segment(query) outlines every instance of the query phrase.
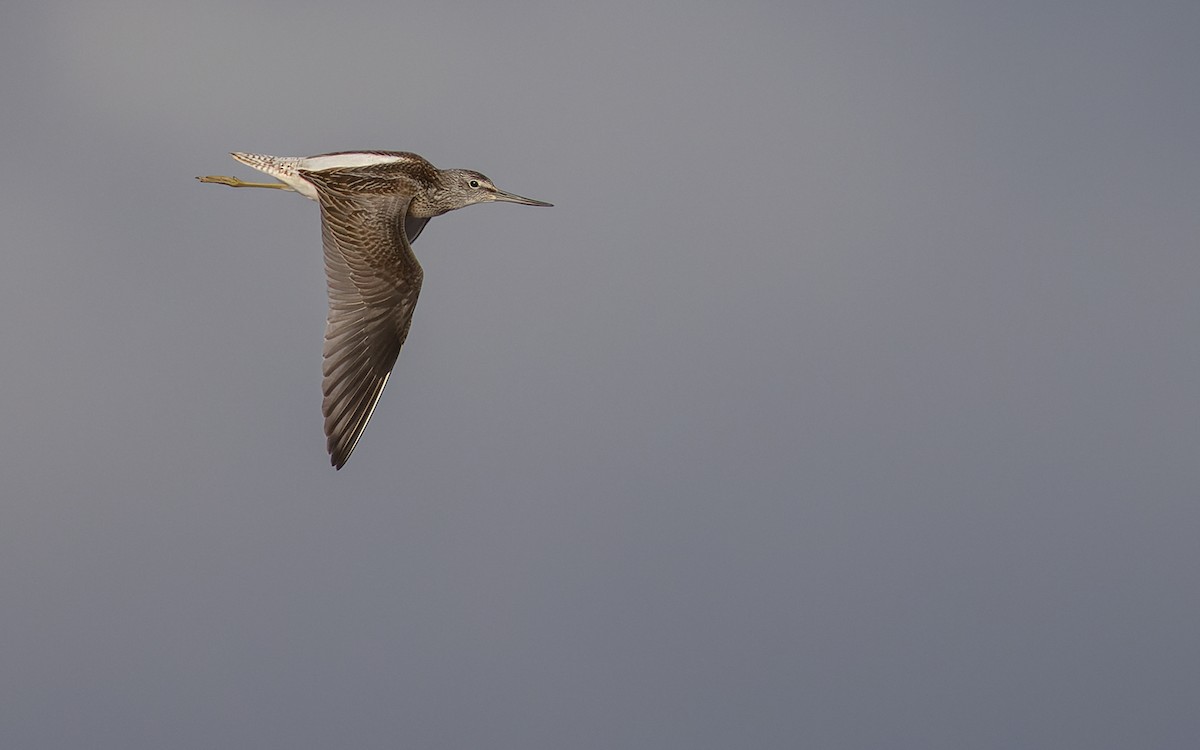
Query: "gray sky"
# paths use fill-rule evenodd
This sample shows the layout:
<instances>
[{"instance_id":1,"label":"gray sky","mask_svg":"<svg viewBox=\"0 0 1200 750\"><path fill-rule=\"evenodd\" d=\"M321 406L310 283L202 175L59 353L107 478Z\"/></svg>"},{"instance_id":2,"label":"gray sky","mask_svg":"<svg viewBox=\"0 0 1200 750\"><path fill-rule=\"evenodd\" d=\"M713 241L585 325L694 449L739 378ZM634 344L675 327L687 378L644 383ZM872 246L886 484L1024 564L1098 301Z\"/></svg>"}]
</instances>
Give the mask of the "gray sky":
<instances>
[{"instance_id":1,"label":"gray sky","mask_svg":"<svg viewBox=\"0 0 1200 750\"><path fill-rule=\"evenodd\" d=\"M1182 2L457 3L280 3L9 2L0 25L0 346L0 602L0 746L7 748L521 748L1184 748L1200 737L1200 247L1200 4ZM325 301L317 206L294 195L196 184L195 174L255 175L226 156L230 149L299 155L360 148L415 150L440 166L479 169L505 189L556 203L555 209L479 206L435 220L415 245L427 276L410 338L373 421L345 471L328 467L319 408Z\"/></svg>"}]
</instances>

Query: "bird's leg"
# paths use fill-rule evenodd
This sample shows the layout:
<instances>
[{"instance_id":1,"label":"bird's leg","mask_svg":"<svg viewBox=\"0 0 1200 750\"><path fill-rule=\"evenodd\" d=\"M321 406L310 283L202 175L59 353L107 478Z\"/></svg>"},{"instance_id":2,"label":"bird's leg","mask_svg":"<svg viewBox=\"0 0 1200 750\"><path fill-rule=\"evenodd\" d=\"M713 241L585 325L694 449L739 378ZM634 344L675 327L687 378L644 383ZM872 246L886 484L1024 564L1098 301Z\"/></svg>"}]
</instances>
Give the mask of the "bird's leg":
<instances>
[{"instance_id":1,"label":"bird's leg","mask_svg":"<svg viewBox=\"0 0 1200 750\"><path fill-rule=\"evenodd\" d=\"M246 182L234 177L226 176L202 176L195 178L204 183L213 183L226 185L232 187L251 187L280 189L294 191L292 187L283 183L256 183Z\"/></svg>"}]
</instances>

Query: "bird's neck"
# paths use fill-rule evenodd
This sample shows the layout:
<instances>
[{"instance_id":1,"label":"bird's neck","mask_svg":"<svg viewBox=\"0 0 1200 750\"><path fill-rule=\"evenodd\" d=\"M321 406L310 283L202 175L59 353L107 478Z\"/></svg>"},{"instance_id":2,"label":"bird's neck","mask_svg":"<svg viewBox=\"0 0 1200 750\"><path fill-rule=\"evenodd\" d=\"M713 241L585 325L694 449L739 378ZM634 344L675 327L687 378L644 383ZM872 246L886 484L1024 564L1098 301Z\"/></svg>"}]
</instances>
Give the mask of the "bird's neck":
<instances>
[{"instance_id":1,"label":"bird's neck","mask_svg":"<svg viewBox=\"0 0 1200 750\"><path fill-rule=\"evenodd\" d=\"M446 212L439 209L435 197L426 192L420 192L413 197L410 203L408 211L408 215L415 218L430 218Z\"/></svg>"}]
</instances>

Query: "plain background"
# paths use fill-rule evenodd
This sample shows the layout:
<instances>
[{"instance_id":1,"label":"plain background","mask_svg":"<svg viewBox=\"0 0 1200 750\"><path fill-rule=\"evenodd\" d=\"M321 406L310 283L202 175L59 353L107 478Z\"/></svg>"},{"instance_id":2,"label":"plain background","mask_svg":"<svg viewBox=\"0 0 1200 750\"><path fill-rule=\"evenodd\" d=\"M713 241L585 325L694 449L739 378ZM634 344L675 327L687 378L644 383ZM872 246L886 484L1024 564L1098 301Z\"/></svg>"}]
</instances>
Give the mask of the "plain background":
<instances>
[{"instance_id":1,"label":"plain background","mask_svg":"<svg viewBox=\"0 0 1200 750\"><path fill-rule=\"evenodd\" d=\"M49 2L6 2L0 23L0 745L6 748L457 748L1182 748L1200 738L1200 147L1200 5L1194 2L437 2ZM556 207L478 206L434 220L415 245L427 277L408 344L366 435L345 471L328 467L318 405L325 304L317 206L294 195L196 184L196 174L257 175L226 156L231 149L295 155L364 148L413 150L443 167L469 167Z\"/></svg>"}]
</instances>

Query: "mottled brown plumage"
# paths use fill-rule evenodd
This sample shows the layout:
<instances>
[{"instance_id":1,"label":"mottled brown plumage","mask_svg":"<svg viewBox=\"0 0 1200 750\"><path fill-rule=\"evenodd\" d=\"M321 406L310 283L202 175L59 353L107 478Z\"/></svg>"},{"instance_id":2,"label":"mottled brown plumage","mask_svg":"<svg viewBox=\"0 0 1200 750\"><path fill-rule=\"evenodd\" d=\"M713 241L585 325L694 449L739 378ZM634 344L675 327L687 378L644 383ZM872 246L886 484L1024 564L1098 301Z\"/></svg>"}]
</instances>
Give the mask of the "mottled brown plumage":
<instances>
[{"instance_id":1,"label":"mottled brown plumage","mask_svg":"<svg viewBox=\"0 0 1200 750\"><path fill-rule=\"evenodd\" d=\"M439 170L423 158L411 153L374 151L325 154L314 157L281 157L235 153L234 158L280 179L283 184L246 183L230 177L205 177L200 180L240 187L276 187L293 190L320 202L329 307L324 349L323 408L327 446L333 466L339 469L347 462L370 419L408 333L424 274L410 246L431 218L477 202L500 201L543 206L550 204L499 191L485 175L467 170Z\"/></svg>"}]
</instances>

